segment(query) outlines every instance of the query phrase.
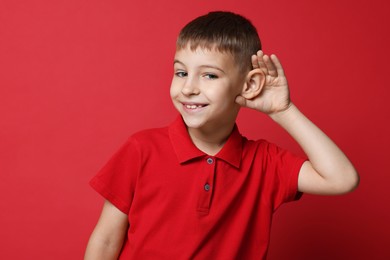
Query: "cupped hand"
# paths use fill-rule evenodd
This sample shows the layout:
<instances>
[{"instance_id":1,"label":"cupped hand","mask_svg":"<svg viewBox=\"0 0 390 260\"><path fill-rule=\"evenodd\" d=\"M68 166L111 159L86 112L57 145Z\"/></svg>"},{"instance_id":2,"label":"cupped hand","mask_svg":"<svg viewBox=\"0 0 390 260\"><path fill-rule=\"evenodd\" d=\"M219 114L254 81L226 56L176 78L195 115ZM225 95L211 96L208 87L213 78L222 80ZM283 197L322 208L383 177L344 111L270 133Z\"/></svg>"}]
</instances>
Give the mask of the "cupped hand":
<instances>
[{"instance_id":1,"label":"cupped hand","mask_svg":"<svg viewBox=\"0 0 390 260\"><path fill-rule=\"evenodd\" d=\"M257 54L251 57L253 69L259 69L263 72L265 79L264 85L259 95L251 99L247 99L242 96L236 97L236 102L242 106L254 109L267 114L271 114L283 111L289 108L291 104L287 80L282 65L276 55L265 55L262 51L258 51Z\"/></svg>"}]
</instances>

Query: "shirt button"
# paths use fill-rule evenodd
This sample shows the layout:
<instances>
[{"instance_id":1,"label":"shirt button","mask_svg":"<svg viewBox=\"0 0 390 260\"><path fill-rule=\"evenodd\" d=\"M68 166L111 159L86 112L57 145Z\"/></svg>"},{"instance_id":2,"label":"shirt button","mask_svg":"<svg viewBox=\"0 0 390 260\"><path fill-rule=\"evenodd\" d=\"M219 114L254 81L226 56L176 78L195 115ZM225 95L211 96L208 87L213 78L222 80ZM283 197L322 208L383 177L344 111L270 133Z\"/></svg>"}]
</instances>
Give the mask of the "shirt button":
<instances>
[{"instance_id":1,"label":"shirt button","mask_svg":"<svg viewBox=\"0 0 390 260\"><path fill-rule=\"evenodd\" d=\"M213 163L213 159L212 158L208 158L207 161L208 164L212 164Z\"/></svg>"},{"instance_id":2,"label":"shirt button","mask_svg":"<svg viewBox=\"0 0 390 260\"><path fill-rule=\"evenodd\" d=\"M209 191L211 188L211 187L207 182L204 186L205 191Z\"/></svg>"}]
</instances>

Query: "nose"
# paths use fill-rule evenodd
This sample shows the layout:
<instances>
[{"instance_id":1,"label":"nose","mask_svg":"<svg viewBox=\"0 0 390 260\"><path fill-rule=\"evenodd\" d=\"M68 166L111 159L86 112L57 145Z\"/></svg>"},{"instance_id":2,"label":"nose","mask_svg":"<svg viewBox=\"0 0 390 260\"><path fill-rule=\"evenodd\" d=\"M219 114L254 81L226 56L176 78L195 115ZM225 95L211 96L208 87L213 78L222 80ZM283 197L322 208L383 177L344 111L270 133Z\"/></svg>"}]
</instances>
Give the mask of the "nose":
<instances>
[{"instance_id":1,"label":"nose","mask_svg":"<svg viewBox=\"0 0 390 260\"><path fill-rule=\"evenodd\" d=\"M192 95L198 95L200 92L198 85L198 83L195 79L188 77L184 83L184 84L181 91L183 95L189 96Z\"/></svg>"}]
</instances>

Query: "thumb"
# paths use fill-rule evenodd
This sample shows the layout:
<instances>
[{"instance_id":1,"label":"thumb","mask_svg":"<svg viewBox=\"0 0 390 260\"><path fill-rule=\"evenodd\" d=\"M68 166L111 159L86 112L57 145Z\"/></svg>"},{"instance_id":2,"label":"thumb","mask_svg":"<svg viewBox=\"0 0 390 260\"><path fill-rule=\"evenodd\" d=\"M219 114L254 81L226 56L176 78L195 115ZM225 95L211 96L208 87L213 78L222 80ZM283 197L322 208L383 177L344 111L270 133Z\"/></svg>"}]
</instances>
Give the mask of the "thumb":
<instances>
[{"instance_id":1,"label":"thumb","mask_svg":"<svg viewBox=\"0 0 390 260\"><path fill-rule=\"evenodd\" d=\"M235 102L241 106L246 107L247 105L247 99L242 96L240 96L240 95L236 97Z\"/></svg>"}]
</instances>

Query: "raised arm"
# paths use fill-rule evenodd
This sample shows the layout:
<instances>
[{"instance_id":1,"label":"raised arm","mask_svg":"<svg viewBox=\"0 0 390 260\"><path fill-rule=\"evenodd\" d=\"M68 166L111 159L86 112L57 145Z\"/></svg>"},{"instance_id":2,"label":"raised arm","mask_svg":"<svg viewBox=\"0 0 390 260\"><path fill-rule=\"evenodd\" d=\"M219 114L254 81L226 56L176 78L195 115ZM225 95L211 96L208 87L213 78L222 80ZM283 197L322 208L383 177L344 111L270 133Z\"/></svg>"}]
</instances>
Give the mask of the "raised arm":
<instances>
[{"instance_id":1,"label":"raised arm","mask_svg":"<svg viewBox=\"0 0 390 260\"><path fill-rule=\"evenodd\" d=\"M338 148L336 144L298 110L296 106L292 104L288 109L282 112L269 115L280 125L297 141L308 157L309 161L305 162L300 171L298 181L298 187L299 191L307 193L325 195L334 195L346 193L352 191L357 187L359 179L358 174L351 163L342 151Z\"/></svg>"},{"instance_id":2,"label":"raised arm","mask_svg":"<svg viewBox=\"0 0 390 260\"><path fill-rule=\"evenodd\" d=\"M118 259L119 254L121 249L123 245L124 240L128 227L128 216L122 212L113 205L110 202L106 201L103 207L102 213L96 226L91 236L87 246L84 259L87 260L100 260Z\"/></svg>"},{"instance_id":3,"label":"raised arm","mask_svg":"<svg viewBox=\"0 0 390 260\"><path fill-rule=\"evenodd\" d=\"M308 157L309 161L305 162L300 171L298 181L298 187L299 191L313 194L330 195L341 194L349 192L356 188L359 181L359 177L355 169L349 160L333 141L328 137L304 115L297 108L290 100L288 86L284 71L276 55L266 56L260 50L257 54L252 56L252 65L259 75L265 77L265 82L263 86L259 86L260 90L258 95L251 99L248 99L242 96L237 97L236 102L243 106L255 109L267 114L293 137L301 147Z\"/></svg>"}]
</instances>

